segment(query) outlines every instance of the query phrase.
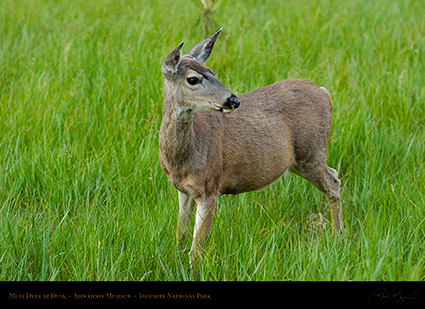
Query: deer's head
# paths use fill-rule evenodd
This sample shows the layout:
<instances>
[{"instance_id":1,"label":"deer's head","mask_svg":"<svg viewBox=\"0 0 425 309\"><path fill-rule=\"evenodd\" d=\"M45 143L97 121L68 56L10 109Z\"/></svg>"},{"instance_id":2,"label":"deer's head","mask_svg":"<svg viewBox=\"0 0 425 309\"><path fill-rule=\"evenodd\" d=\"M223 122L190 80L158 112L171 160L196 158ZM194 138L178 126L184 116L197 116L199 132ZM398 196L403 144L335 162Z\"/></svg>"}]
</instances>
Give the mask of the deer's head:
<instances>
[{"instance_id":1,"label":"deer's head","mask_svg":"<svg viewBox=\"0 0 425 309\"><path fill-rule=\"evenodd\" d=\"M175 49L167 55L162 66L161 70L165 78L167 89L175 99L176 103L187 109L198 109L216 111L227 113L231 112L239 106L240 102L239 98L223 85L215 76L214 72L202 64L210 57L214 44L222 29L221 29L213 35L197 44L184 55L182 55L182 50L183 42Z\"/></svg>"}]
</instances>

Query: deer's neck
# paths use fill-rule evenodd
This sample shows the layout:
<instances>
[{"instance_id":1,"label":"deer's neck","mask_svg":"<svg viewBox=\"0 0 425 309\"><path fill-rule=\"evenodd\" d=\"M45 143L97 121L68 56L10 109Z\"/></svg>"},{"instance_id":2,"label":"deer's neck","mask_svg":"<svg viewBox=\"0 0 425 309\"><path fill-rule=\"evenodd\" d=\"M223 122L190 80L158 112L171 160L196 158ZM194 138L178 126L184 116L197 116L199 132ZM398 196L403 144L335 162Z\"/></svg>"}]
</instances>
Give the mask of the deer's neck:
<instances>
[{"instance_id":1,"label":"deer's neck","mask_svg":"<svg viewBox=\"0 0 425 309\"><path fill-rule=\"evenodd\" d=\"M163 158L167 161L167 165L181 167L194 154L194 144L193 117L193 110L184 107L176 102L175 98L164 96L163 116L160 133L160 138L159 142L160 146L160 150Z\"/></svg>"}]
</instances>

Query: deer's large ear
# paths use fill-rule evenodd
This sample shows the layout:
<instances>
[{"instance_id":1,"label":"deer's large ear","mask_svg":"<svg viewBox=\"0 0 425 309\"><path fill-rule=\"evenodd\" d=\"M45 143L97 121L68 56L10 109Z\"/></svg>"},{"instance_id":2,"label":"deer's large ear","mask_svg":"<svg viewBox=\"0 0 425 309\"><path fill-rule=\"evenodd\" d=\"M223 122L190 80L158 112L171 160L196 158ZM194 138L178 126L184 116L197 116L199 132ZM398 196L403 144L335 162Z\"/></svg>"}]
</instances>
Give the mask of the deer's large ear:
<instances>
[{"instance_id":1,"label":"deer's large ear","mask_svg":"<svg viewBox=\"0 0 425 309\"><path fill-rule=\"evenodd\" d=\"M218 31L209 38L206 39L197 44L192 48L191 48L185 56L191 57L201 63L204 63L209 57L212 51L215 42L218 36L219 36L223 29L221 27Z\"/></svg>"},{"instance_id":2,"label":"deer's large ear","mask_svg":"<svg viewBox=\"0 0 425 309\"><path fill-rule=\"evenodd\" d=\"M165 59L161 69L162 72L165 77L169 77L177 73L177 69L181 59L182 55L182 47L184 43L185 42L181 42L179 46L168 54Z\"/></svg>"}]
</instances>

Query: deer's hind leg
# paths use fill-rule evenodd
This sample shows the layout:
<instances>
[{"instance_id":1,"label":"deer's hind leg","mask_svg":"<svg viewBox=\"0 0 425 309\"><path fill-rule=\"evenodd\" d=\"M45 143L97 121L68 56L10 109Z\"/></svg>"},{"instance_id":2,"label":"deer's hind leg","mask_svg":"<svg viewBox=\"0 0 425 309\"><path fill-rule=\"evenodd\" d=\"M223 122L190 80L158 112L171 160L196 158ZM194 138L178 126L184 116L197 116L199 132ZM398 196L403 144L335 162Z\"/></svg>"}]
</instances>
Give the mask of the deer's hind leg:
<instances>
[{"instance_id":1,"label":"deer's hind leg","mask_svg":"<svg viewBox=\"0 0 425 309\"><path fill-rule=\"evenodd\" d=\"M331 212L333 232L338 231L342 231L343 229L342 213L340 197L340 189L341 183L338 178L338 174L336 170L327 166L326 163L317 164L317 162L312 162L309 164L298 164L290 169L292 170L290 171L306 179L310 182L325 194L329 202Z\"/></svg>"},{"instance_id":2,"label":"deer's hind leg","mask_svg":"<svg viewBox=\"0 0 425 309\"><path fill-rule=\"evenodd\" d=\"M327 166L325 175L325 179L321 181L323 189L318 188L327 195L331 210L332 222L334 230L341 231L343 230L342 212L340 196L340 191L341 183L338 177L338 174L336 170Z\"/></svg>"}]
</instances>

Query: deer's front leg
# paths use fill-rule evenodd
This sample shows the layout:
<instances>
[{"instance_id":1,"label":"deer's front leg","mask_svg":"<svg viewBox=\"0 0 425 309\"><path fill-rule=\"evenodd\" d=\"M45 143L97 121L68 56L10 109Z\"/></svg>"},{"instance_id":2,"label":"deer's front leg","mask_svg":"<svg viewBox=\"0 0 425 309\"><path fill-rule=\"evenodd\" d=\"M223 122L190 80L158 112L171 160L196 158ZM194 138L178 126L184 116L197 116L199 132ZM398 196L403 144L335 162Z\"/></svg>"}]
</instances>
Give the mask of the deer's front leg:
<instances>
[{"instance_id":1,"label":"deer's front leg","mask_svg":"<svg viewBox=\"0 0 425 309\"><path fill-rule=\"evenodd\" d=\"M186 239L188 228L187 228L190 221L193 210L194 203L194 199L186 194L179 191L178 190L179 208L179 213L177 225L177 242L181 248L184 239L185 240Z\"/></svg>"},{"instance_id":2,"label":"deer's front leg","mask_svg":"<svg viewBox=\"0 0 425 309\"><path fill-rule=\"evenodd\" d=\"M216 199L215 197L209 197L207 198L201 198L196 200L197 204L196 217L194 232L194 236L191 249L190 256L192 264L199 258L200 251L203 249L204 242L211 228L213 217L214 216Z\"/></svg>"}]
</instances>

